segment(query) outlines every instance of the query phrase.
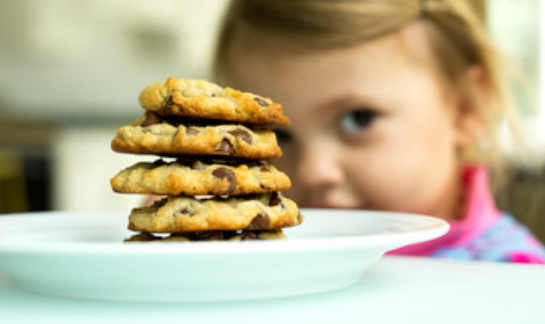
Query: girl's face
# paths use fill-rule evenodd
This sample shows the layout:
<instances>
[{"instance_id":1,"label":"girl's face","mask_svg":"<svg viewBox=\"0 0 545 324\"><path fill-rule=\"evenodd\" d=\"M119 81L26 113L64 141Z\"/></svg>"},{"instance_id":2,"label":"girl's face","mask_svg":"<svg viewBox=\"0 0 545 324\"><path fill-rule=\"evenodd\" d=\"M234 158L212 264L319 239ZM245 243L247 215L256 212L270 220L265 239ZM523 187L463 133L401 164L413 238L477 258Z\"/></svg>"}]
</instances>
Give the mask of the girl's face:
<instances>
[{"instance_id":1,"label":"girl's face","mask_svg":"<svg viewBox=\"0 0 545 324\"><path fill-rule=\"evenodd\" d=\"M275 164L292 178L293 186L286 194L304 207L372 209L420 213L447 218L459 217L460 184L457 158L459 132L456 99L448 95L433 66L424 36L418 26L411 26L399 33L355 47L318 51L282 51L255 49L260 44L246 45L235 37L233 49L229 54L233 86L265 96L283 104L284 111L292 119L292 127L277 131L278 138L285 155Z\"/></svg>"}]
</instances>

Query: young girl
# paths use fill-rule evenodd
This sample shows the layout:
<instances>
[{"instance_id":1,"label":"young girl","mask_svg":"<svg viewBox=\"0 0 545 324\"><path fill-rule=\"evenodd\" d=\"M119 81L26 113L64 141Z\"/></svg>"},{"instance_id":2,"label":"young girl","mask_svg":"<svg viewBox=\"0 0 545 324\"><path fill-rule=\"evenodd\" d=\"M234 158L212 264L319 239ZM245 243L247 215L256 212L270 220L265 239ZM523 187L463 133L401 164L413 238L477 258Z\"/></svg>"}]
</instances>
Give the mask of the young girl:
<instances>
[{"instance_id":1,"label":"young girl","mask_svg":"<svg viewBox=\"0 0 545 324\"><path fill-rule=\"evenodd\" d=\"M293 124L288 130L277 130L278 138L284 149L284 157L278 161L279 168L286 171L293 181L293 188L286 193L304 207L384 210L432 215L447 220L452 230L439 239L406 247L393 252L397 254L462 259L536 263L544 263L545 251L540 243L508 214L498 211L491 195L488 174L495 180L500 179L509 162L501 150L498 128L500 124L517 136L515 109L507 101L496 52L472 12L460 0L235 0L229 8L220 38L215 65L218 83L269 96L282 104Z\"/></svg>"}]
</instances>

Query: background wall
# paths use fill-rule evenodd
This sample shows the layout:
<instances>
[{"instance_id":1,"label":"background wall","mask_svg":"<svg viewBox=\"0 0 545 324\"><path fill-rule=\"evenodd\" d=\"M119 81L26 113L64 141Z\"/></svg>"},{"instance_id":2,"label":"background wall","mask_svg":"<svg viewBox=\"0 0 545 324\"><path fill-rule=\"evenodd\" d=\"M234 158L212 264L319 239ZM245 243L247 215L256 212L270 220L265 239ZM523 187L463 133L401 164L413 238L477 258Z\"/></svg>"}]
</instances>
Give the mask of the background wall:
<instances>
[{"instance_id":1,"label":"background wall","mask_svg":"<svg viewBox=\"0 0 545 324\"><path fill-rule=\"evenodd\" d=\"M138 104L137 98L140 91L150 83L172 76L187 78L207 78L213 46L220 17L228 2L224 0L41 0L0 0L0 168L7 172L0 172L0 212L57 209L63 210L126 209L133 207L143 199L139 196L113 194L108 180L121 169L143 158L129 155L115 154L110 150L110 142L117 128L139 117L143 111ZM21 165L16 168L3 168L2 165Z\"/></svg>"},{"instance_id":2,"label":"background wall","mask_svg":"<svg viewBox=\"0 0 545 324\"><path fill-rule=\"evenodd\" d=\"M195 78L201 78L207 75L210 57L210 49L213 44L219 16L228 2L224 0L115 0L0 0L0 101L3 110L14 115L63 119L87 117L103 119L107 117L119 118L133 116L136 103L136 93L153 80L161 80L172 75Z\"/></svg>"}]
</instances>

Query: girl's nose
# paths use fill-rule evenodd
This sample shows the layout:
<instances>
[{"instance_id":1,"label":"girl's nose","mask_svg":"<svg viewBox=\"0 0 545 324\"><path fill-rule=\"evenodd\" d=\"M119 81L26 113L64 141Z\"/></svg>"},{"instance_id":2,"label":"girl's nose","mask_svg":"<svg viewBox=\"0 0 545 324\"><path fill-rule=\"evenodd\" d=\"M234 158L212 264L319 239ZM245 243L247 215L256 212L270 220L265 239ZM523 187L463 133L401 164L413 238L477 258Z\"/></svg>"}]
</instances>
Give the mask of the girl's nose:
<instances>
[{"instance_id":1,"label":"girl's nose","mask_svg":"<svg viewBox=\"0 0 545 324\"><path fill-rule=\"evenodd\" d=\"M334 187L344 182L344 175L340 162L340 156L332 143L328 143L325 139L321 139L317 138L306 145L302 152L299 164L297 168L297 180L303 187L315 189L320 188Z\"/></svg>"}]
</instances>

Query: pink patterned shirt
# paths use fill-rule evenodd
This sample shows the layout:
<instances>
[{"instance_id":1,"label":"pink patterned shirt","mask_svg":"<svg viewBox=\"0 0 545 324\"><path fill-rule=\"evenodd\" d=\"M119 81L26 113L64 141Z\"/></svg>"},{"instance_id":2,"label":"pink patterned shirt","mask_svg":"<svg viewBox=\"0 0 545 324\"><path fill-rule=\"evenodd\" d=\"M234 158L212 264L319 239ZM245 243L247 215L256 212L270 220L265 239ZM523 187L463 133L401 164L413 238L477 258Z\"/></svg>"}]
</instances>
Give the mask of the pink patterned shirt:
<instances>
[{"instance_id":1,"label":"pink patterned shirt","mask_svg":"<svg viewBox=\"0 0 545 324\"><path fill-rule=\"evenodd\" d=\"M486 168L479 165L465 167L463 174L463 180L467 195L464 219L449 222L451 227L449 232L443 236L433 240L407 246L388 253L393 255L424 256L464 260L473 260L507 262L545 264L545 248L524 226L520 224L511 216L498 210L490 192Z\"/></svg>"}]
</instances>

